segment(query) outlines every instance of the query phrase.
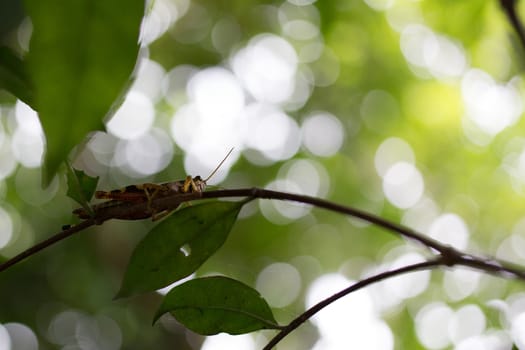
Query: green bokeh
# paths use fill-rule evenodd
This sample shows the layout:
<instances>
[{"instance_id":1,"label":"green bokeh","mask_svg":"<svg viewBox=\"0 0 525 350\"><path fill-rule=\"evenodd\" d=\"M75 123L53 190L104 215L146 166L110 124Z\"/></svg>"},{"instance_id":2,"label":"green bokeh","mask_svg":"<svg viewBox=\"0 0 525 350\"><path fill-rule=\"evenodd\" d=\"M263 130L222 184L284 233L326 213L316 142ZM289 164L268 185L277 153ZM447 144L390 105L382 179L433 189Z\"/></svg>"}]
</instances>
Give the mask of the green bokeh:
<instances>
[{"instance_id":1,"label":"green bokeh","mask_svg":"<svg viewBox=\"0 0 525 350\"><path fill-rule=\"evenodd\" d=\"M463 129L465 111L459 79L437 79L431 76L417 76L400 49L401 34L389 24L390 10L376 11L362 1L320 1L315 2L323 41L338 59L340 72L334 84L315 88L305 106L291 114L300 124L311 111L324 110L338 117L347 136L339 153L327 158L316 157L303 148L295 157L314 159L326 168L330 181L329 200L372 211L395 222L402 222L404 213L382 197L381 180L374 167L374 156L380 144L389 137L400 137L414 150L416 167L423 173L426 195L434 201L440 212L453 212L462 217L470 230L471 249L493 255L502 241L509 236L516 223L524 217L524 183L508 174L504 169L510 157L522 151L525 121L521 119L495 136L487 145L479 146L469 140ZM5 272L0 273L0 323L21 322L36 331L42 349L55 349L47 335L51 319L62 311L73 310L95 319L104 315L116 321L122 331L122 349L174 349L188 349L204 340L177 324L149 324L162 299L156 293L113 302L134 247L153 225L150 221L132 222L114 221L90 229L52 247ZM224 245L200 270L197 274L220 273L236 278L253 287L261 270L271 262L294 262L303 279L301 294L293 304L275 312L278 323L285 323L304 310L304 297L308 284L322 273L340 271L354 280L368 267L382 263L385 255L391 248L410 244L378 228L362 225L330 212L314 209L307 216L283 225L276 225L265 218L254 204L255 214L238 220ZM203 38L192 43L185 39L200 25L187 16L177 21L171 29L149 46L149 57L168 70L180 64L190 64L200 68L227 64L229 55L259 33L283 34L276 17L283 1L224 1L202 0L197 3L207 12L208 20ZM495 1L443 1L396 1L394 7L416 10L428 28L462 45L470 67L484 70L504 84L512 79L523 96L523 76L511 29ZM17 181L28 170L19 166L0 186L1 206L11 214L20 238L0 253L8 257L59 231L62 225L74 222L69 212L76 207L67 197L65 174L58 174L56 192L48 202L40 199L46 196L35 189L32 200L24 199ZM434 272L430 289L385 317L395 335L396 348L421 349L414 328L414 310L431 301L444 301L456 309L470 302L482 308L492 328L503 328L498 313L484 305L493 298L504 299L512 293L523 292L525 284L488 278L470 298L456 302L449 300L442 286L443 272ZM284 161L262 167L241 158L232 169L231 175L221 186L228 188L248 185L262 187L276 178ZM51 117L44 125L51 144L67 153L73 144L81 144L85 131L93 129L93 124L85 122L78 133L63 135L67 120L56 124ZM229 49L220 51L213 46L210 32L213 25L223 19L233 20L239 28ZM185 178L180 153L164 171L148 181ZM309 324L291 335L297 344L311 344L317 333ZM173 108L163 100L156 105L158 126L166 127ZM12 105L8 101L0 109L1 126L9 132L12 125ZM363 103L373 90L386 97L370 107L372 117L363 116ZM97 49L94 60L115 60L117 67L121 57L108 57ZM30 170L35 188L40 184L40 171ZM128 69L135 51L123 52ZM90 89L95 98L104 92L97 87ZM106 113L97 109L96 124ZM115 14L119 21L127 20L124 12ZM64 99L63 92L57 91L56 99ZM105 87L104 80L97 81L92 84Z\"/></svg>"}]
</instances>

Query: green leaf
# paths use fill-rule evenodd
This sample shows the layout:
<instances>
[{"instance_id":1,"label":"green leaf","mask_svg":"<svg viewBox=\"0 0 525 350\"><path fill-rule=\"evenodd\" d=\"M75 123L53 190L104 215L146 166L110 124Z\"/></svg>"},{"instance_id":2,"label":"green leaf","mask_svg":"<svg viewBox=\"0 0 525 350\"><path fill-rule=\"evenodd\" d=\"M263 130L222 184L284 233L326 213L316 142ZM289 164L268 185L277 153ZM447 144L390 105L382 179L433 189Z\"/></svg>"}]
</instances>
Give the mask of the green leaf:
<instances>
[{"instance_id":1,"label":"green leaf","mask_svg":"<svg viewBox=\"0 0 525 350\"><path fill-rule=\"evenodd\" d=\"M24 102L34 108L33 101L33 93L25 69L24 62L10 49L6 47L0 47L0 89L5 89Z\"/></svg>"},{"instance_id":2,"label":"green leaf","mask_svg":"<svg viewBox=\"0 0 525 350\"><path fill-rule=\"evenodd\" d=\"M78 0L73 1L51 0L25 0L24 4L33 24L33 31L29 52L26 58L27 70L34 89L34 102L46 135L47 147L45 161L44 184L48 183L74 146L83 140L88 132L102 128L102 120L122 94L129 80L137 59L139 30L144 11L145 0L114 0L110 1Z\"/></svg>"},{"instance_id":3,"label":"green leaf","mask_svg":"<svg viewBox=\"0 0 525 350\"><path fill-rule=\"evenodd\" d=\"M236 280L220 276L215 276L191 280L173 288L165 297L154 318L154 322L165 313L169 312L181 323L194 332L204 335L211 335L223 332L231 334L242 334L261 329L277 329L281 328L276 322L268 304L256 290Z\"/></svg>"},{"instance_id":4,"label":"green leaf","mask_svg":"<svg viewBox=\"0 0 525 350\"><path fill-rule=\"evenodd\" d=\"M179 210L156 226L137 246L132 255L123 280L122 285L117 297L122 297L143 292L157 290L183 278L191 274L219 249L225 241L235 221L240 210L245 202L212 202L189 207Z\"/></svg>"},{"instance_id":5,"label":"green leaf","mask_svg":"<svg viewBox=\"0 0 525 350\"><path fill-rule=\"evenodd\" d=\"M81 205L85 209L92 214L92 210L89 203L94 193L98 183L99 177L94 178L87 175L82 171L74 169L68 164L67 171L67 176L68 186L67 195L73 199Z\"/></svg>"}]
</instances>

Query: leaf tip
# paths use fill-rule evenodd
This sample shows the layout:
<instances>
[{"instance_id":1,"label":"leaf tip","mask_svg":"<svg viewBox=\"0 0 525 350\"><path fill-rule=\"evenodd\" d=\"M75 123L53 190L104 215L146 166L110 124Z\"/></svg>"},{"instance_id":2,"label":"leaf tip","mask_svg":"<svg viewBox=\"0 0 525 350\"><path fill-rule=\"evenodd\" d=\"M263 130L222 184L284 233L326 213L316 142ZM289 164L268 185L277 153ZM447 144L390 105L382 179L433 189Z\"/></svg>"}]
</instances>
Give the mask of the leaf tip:
<instances>
[{"instance_id":1,"label":"leaf tip","mask_svg":"<svg viewBox=\"0 0 525 350\"><path fill-rule=\"evenodd\" d=\"M167 312L163 310L161 306L156 312L152 320L152 327L160 318L160 317L166 313Z\"/></svg>"},{"instance_id":2,"label":"leaf tip","mask_svg":"<svg viewBox=\"0 0 525 350\"><path fill-rule=\"evenodd\" d=\"M112 300L114 301L125 298L131 295L130 294L130 293L125 290L125 289L121 287L120 289L115 295Z\"/></svg>"}]
</instances>

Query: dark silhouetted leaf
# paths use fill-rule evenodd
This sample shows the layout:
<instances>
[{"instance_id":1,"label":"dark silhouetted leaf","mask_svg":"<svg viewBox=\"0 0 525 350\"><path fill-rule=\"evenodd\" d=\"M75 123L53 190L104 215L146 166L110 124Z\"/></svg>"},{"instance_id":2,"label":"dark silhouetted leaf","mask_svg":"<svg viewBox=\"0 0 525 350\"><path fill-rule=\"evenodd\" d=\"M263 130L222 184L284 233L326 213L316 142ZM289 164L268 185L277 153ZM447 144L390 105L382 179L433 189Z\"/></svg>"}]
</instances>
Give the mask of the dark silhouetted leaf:
<instances>
[{"instance_id":1,"label":"dark silhouetted leaf","mask_svg":"<svg viewBox=\"0 0 525 350\"><path fill-rule=\"evenodd\" d=\"M24 5L33 25L33 32L26 61L27 71L34 90L34 105L38 113L46 135L47 145L45 161L44 184L48 183L74 146L83 141L88 132L102 128L102 120L121 95L129 80L137 59L139 30L144 12L145 0L124 0L102 1L82 0L72 1L50 0L46 1L34 0L25 0Z\"/></svg>"},{"instance_id":2,"label":"dark silhouetted leaf","mask_svg":"<svg viewBox=\"0 0 525 350\"><path fill-rule=\"evenodd\" d=\"M0 89L5 89L18 98L34 108L33 101L32 90L25 71L24 62L10 49L6 47L0 47Z\"/></svg>"},{"instance_id":3,"label":"dark silhouetted leaf","mask_svg":"<svg viewBox=\"0 0 525 350\"><path fill-rule=\"evenodd\" d=\"M142 292L157 290L191 274L222 246L230 231L244 202L212 202L199 205L191 206L178 211L156 226L138 245L132 255L120 290L117 297L121 297Z\"/></svg>"},{"instance_id":4,"label":"dark silhouetted leaf","mask_svg":"<svg viewBox=\"0 0 525 350\"><path fill-rule=\"evenodd\" d=\"M85 209L89 212L92 213L89 203L96 189L99 178L97 177L94 178L87 175L82 171L74 169L68 164L67 171L67 176L68 186L67 195L73 199L81 205Z\"/></svg>"},{"instance_id":5,"label":"dark silhouetted leaf","mask_svg":"<svg viewBox=\"0 0 525 350\"><path fill-rule=\"evenodd\" d=\"M261 329L276 329L281 328L276 322L268 304L256 290L236 280L220 276L215 276L191 280L173 288L165 297L163 302L156 314L155 321L164 313L169 312L181 323L193 331L203 335L211 335L223 332L231 334L242 334Z\"/></svg>"}]
</instances>

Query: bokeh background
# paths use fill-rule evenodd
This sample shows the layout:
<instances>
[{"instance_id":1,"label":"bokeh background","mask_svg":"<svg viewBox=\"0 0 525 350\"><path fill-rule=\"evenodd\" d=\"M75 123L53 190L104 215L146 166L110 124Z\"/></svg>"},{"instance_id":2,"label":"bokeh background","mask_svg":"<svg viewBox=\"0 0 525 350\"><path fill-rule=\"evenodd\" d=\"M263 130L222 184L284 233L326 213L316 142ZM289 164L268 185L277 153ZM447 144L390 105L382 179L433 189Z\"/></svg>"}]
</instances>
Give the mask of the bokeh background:
<instances>
[{"instance_id":1,"label":"bokeh background","mask_svg":"<svg viewBox=\"0 0 525 350\"><path fill-rule=\"evenodd\" d=\"M525 265L525 160L523 52L497 1L413 0L302 0L272 1L156 0L149 8L141 33L142 49L135 80L118 112L106 124L107 132L97 132L87 144L81 145L73 166L101 179L99 187L107 190L135 183L182 179L187 174L207 176L233 146L235 151L209 182L227 188L256 186L316 196L365 210L410 227L457 248ZM123 300L113 301L133 246L145 235L153 223L113 221L74 236L0 274L0 349L260 349L275 332L266 331L240 336L219 335L205 338L188 331L168 316L152 327L150 322L164 291ZM414 273L380 283L336 302L286 338L278 349L501 349L525 348L525 284L461 269ZM257 288L272 306L279 322L284 324L319 300L365 276L425 259L426 250L361 221L300 205L259 200L243 210L226 245L199 270L198 275L226 274ZM1 91L0 98L0 255L6 259L59 231L63 224L75 222L70 213L76 206L67 196L65 176L58 176L46 190L40 189L41 166L45 140L35 111ZM14 4L7 43L21 52L28 49L32 24Z\"/></svg>"}]
</instances>

